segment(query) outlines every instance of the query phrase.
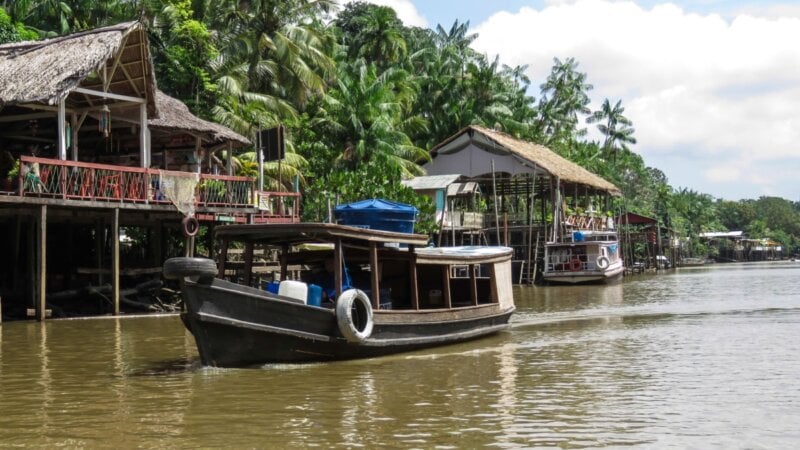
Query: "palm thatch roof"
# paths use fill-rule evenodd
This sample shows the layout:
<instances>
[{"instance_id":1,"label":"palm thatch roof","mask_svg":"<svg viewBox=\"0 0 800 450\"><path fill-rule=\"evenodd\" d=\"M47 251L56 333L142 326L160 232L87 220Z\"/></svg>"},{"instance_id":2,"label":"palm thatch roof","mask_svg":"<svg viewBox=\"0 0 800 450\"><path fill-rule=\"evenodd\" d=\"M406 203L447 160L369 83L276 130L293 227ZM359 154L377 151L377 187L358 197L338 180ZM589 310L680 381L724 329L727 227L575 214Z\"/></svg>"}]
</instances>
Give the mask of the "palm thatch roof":
<instances>
[{"instance_id":1,"label":"palm thatch roof","mask_svg":"<svg viewBox=\"0 0 800 450\"><path fill-rule=\"evenodd\" d=\"M173 135L177 133L185 133L200 138L205 142L213 145L230 143L235 147L242 147L252 144L247 138L221 125L201 119L191 113L187 106L179 100L169 96L158 89L156 95L156 102L159 112L159 118L148 120L148 126L153 134L154 141L160 135Z\"/></svg>"},{"instance_id":2,"label":"palm thatch roof","mask_svg":"<svg viewBox=\"0 0 800 450\"><path fill-rule=\"evenodd\" d=\"M0 45L0 106L42 103L53 106L63 99L67 98L68 107L74 109L91 107L99 103L85 95L71 92L78 87L133 97L147 99L150 117L157 115L153 93L156 85L145 30L139 22L127 22L116 25L40 41L30 41Z\"/></svg>"},{"instance_id":3,"label":"palm thatch roof","mask_svg":"<svg viewBox=\"0 0 800 450\"><path fill-rule=\"evenodd\" d=\"M499 166L498 171L512 174L525 173L547 174L558 178L563 182L584 185L614 195L621 195L620 189L605 179L566 159L544 146L530 142L520 140L502 132L471 124L436 146L431 151L432 160L425 165L428 175L458 173L473 177L491 172L491 165L493 161ZM461 154L463 150L468 150L470 154Z\"/></svg>"}]
</instances>

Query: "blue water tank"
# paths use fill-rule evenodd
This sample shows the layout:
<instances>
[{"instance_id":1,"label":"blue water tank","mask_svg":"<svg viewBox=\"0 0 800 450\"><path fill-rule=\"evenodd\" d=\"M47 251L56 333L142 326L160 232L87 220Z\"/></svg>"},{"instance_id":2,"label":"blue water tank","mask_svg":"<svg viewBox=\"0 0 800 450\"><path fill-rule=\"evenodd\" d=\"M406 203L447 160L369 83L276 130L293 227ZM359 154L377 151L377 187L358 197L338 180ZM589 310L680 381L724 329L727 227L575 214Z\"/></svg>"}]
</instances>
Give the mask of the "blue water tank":
<instances>
[{"instance_id":1,"label":"blue water tank","mask_svg":"<svg viewBox=\"0 0 800 450\"><path fill-rule=\"evenodd\" d=\"M323 293L322 287L315 284L309 284L307 294L307 304L313 306L321 306L322 298L322 291Z\"/></svg>"},{"instance_id":2,"label":"blue water tank","mask_svg":"<svg viewBox=\"0 0 800 450\"><path fill-rule=\"evenodd\" d=\"M576 231L574 232L573 233L573 242L583 242L584 240L584 234L580 231Z\"/></svg>"},{"instance_id":3,"label":"blue water tank","mask_svg":"<svg viewBox=\"0 0 800 450\"><path fill-rule=\"evenodd\" d=\"M350 226L402 233L413 233L418 210L413 206L383 199L372 199L336 206L334 213L337 223Z\"/></svg>"}]
</instances>

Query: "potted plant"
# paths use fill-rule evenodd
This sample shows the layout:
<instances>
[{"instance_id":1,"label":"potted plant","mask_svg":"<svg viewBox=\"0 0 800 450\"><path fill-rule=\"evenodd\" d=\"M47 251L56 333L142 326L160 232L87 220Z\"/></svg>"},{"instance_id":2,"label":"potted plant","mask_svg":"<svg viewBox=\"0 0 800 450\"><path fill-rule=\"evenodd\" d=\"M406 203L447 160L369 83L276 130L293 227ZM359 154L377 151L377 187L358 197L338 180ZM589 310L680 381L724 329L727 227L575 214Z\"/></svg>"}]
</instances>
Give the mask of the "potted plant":
<instances>
[{"instance_id":1,"label":"potted plant","mask_svg":"<svg viewBox=\"0 0 800 450\"><path fill-rule=\"evenodd\" d=\"M17 186L19 174L19 160L15 160L14 164L8 172L6 177L2 181L2 190L11 192L15 191Z\"/></svg>"}]
</instances>

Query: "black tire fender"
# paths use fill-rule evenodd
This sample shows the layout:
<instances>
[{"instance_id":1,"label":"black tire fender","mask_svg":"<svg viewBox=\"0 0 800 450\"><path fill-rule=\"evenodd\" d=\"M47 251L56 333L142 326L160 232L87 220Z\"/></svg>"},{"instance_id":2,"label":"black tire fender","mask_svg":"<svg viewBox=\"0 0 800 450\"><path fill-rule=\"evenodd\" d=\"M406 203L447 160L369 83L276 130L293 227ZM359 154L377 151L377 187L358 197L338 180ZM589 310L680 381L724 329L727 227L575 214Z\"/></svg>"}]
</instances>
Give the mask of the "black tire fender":
<instances>
[{"instance_id":1,"label":"black tire fender","mask_svg":"<svg viewBox=\"0 0 800 450\"><path fill-rule=\"evenodd\" d=\"M199 221L193 216L185 216L181 222L181 231L185 237L194 237L198 233L199 229Z\"/></svg>"},{"instance_id":2,"label":"black tire fender","mask_svg":"<svg viewBox=\"0 0 800 450\"><path fill-rule=\"evenodd\" d=\"M338 327L341 333L349 342L358 343L362 342L370 337L373 329L373 312L370 300L364 292L358 289L349 289L342 293L337 299L335 313Z\"/></svg>"},{"instance_id":3,"label":"black tire fender","mask_svg":"<svg viewBox=\"0 0 800 450\"><path fill-rule=\"evenodd\" d=\"M213 260L206 258L174 257L169 259L164 262L162 271L165 278L170 279L182 279L185 277L198 277L198 283L205 284L210 284L218 272L216 264Z\"/></svg>"}]
</instances>

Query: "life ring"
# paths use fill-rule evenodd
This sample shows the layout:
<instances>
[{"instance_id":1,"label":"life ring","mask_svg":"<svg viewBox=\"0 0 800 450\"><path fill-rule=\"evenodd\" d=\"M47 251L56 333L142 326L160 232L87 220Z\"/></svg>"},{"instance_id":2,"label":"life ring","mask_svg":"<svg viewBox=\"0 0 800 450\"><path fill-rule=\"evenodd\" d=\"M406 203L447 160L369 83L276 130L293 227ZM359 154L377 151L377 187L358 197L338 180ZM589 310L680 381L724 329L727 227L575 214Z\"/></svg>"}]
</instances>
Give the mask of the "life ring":
<instances>
[{"instance_id":1,"label":"life ring","mask_svg":"<svg viewBox=\"0 0 800 450\"><path fill-rule=\"evenodd\" d=\"M164 262L162 271L165 278L170 279L180 279L193 276L198 277L197 282L201 284L211 284L218 271L216 264L213 260L206 258L174 257L169 259Z\"/></svg>"},{"instance_id":2,"label":"life ring","mask_svg":"<svg viewBox=\"0 0 800 450\"><path fill-rule=\"evenodd\" d=\"M610 263L609 259L605 256L599 256L596 260L596 264L597 268L603 270L607 268L610 264Z\"/></svg>"},{"instance_id":3,"label":"life ring","mask_svg":"<svg viewBox=\"0 0 800 450\"><path fill-rule=\"evenodd\" d=\"M370 301L366 294L362 291L357 289L349 289L342 293L337 299L335 313L338 327L341 333L349 342L356 343L360 343L370 337L373 329L373 313Z\"/></svg>"},{"instance_id":4,"label":"life ring","mask_svg":"<svg viewBox=\"0 0 800 450\"><path fill-rule=\"evenodd\" d=\"M574 258L570 260L569 264L569 268L572 272L576 272L581 270L582 268L582 263L579 258Z\"/></svg>"},{"instance_id":5,"label":"life ring","mask_svg":"<svg viewBox=\"0 0 800 450\"><path fill-rule=\"evenodd\" d=\"M199 223L197 219L193 216L185 216L182 220L181 224L181 228L182 232L185 237L192 237L196 235L199 230Z\"/></svg>"}]
</instances>

